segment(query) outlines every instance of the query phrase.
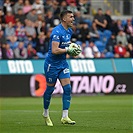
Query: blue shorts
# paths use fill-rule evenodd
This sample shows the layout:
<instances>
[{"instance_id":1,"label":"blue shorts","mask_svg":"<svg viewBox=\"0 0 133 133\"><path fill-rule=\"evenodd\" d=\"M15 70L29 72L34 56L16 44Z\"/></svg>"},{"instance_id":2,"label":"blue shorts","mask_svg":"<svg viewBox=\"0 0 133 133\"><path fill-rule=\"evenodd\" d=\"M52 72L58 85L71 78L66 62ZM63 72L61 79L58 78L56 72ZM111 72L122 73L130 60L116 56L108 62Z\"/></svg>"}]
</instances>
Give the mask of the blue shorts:
<instances>
[{"instance_id":1,"label":"blue shorts","mask_svg":"<svg viewBox=\"0 0 133 133\"><path fill-rule=\"evenodd\" d=\"M45 75L47 83L56 83L57 79L71 78L70 77L70 75L69 66L67 62L66 63L62 65L62 67L57 66L50 64L49 64L46 62L45 61L44 67Z\"/></svg>"}]
</instances>

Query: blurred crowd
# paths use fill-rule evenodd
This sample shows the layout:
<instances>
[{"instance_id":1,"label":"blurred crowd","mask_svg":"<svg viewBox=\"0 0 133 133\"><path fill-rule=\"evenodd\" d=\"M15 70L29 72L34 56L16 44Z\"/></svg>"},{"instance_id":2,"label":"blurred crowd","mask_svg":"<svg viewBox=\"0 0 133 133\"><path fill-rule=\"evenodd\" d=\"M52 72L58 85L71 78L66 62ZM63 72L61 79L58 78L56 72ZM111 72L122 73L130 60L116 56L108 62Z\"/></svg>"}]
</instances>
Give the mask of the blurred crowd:
<instances>
[{"instance_id":1,"label":"blurred crowd","mask_svg":"<svg viewBox=\"0 0 133 133\"><path fill-rule=\"evenodd\" d=\"M50 35L53 28L60 23L59 15L61 11L67 9L73 11L75 18L74 26L72 27L74 32L71 41L81 45L82 49L82 53L76 57L71 57L67 54L67 58L133 58L133 17L126 20L113 20L111 14L111 10L107 10L104 13L100 7L96 13L90 21L91 0L1 0L0 3L0 59L32 59L45 58L48 51Z\"/></svg>"}]
</instances>

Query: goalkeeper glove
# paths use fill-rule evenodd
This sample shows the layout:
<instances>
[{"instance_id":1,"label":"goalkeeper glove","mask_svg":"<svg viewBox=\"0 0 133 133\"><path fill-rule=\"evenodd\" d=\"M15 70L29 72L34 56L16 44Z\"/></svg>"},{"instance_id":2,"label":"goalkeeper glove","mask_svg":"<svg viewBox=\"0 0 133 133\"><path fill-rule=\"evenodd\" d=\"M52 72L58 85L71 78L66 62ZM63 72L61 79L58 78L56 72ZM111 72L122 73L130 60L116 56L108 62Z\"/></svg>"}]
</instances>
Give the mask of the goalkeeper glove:
<instances>
[{"instance_id":1,"label":"goalkeeper glove","mask_svg":"<svg viewBox=\"0 0 133 133\"><path fill-rule=\"evenodd\" d=\"M65 48L68 54L72 56L76 56L80 54L81 50L81 49L80 45L74 44L76 43L71 43L70 46Z\"/></svg>"}]
</instances>

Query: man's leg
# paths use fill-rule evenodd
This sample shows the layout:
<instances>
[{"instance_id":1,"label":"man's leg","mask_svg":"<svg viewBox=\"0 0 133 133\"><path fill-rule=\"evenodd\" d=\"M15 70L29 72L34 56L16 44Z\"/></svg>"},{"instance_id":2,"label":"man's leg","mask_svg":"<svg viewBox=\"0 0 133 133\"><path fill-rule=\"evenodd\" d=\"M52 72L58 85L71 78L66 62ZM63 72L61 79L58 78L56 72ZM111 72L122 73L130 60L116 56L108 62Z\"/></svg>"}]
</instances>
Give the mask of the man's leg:
<instances>
[{"instance_id":1,"label":"man's leg","mask_svg":"<svg viewBox=\"0 0 133 133\"><path fill-rule=\"evenodd\" d=\"M49 112L47 111L49 107L51 98L51 96L54 90L54 86L50 86L48 84L45 92L43 96L44 109L45 109L44 115L45 117L49 116Z\"/></svg>"},{"instance_id":2,"label":"man's leg","mask_svg":"<svg viewBox=\"0 0 133 133\"><path fill-rule=\"evenodd\" d=\"M53 94L54 88L54 84L47 84L47 87L45 93L44 91L43 100L44 110L43 115L45 119L46 125L49 126L53 126L53 124L49 116L49 108L52 92Z\"/></svg>"},{"instance_id":3,"label":"man's leg","mask_svg":"<svg viewBox=\"0 0 133 133\"><path fill-rule=\"evenodd\" d=\"M43 115L45 119L45 122L47 126L53 126L53 124L50 118L49 113L49 107L52 94L53 93L55 84L57 79L58 73L58 71L49 64L46 62L45 63L44 68L46 80L47 82L47 87L44 93L43 98L43 102L44 110Z\"/></svg>"},{"instance_id":4,"label":"man's leg","mask_svg":"<svg viewBox=\"0 0 133 133\"><path fill-rule=\"evenodd\" d=\"M68 78L64 78L66 79L60 79L61 85L62 83L63 91L64 91L63 94L62 99L63 105L63 109L61 122L64 124L75 124L76 122L71 120L68 116L68 110L70 106L71 98L71 90L70 79Z\"/></svg>"},{"instance_id":5,"label":"man's leg","mask_svg":"<svg viewBox=\"0 0 133 133\"><path fill-rule=\"evenodd\" d=\"M63 106L63 110L68 110L70 106L71 96L71 88L70 84L66 84L68 85L63 86L63 92L64 90L62 98ZM63 114L63 117L67 117L69 115L67 114Z\"/></svg>"}]
</instances>

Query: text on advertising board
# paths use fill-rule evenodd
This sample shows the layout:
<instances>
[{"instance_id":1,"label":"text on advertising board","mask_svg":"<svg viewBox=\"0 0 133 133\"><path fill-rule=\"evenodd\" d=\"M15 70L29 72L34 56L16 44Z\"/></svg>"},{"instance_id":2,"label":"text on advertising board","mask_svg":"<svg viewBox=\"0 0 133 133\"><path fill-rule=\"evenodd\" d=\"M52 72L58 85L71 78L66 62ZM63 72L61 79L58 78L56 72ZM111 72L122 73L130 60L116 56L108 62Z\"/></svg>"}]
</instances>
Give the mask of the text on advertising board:
<instances>
[{"instance_id":1,"label":"text on advertising board","mask_svg":"<svg viewBox=\"0 0 133 133\"><path fill-rule=\"evenodd\" d=\"M127 85L123 83L116 84L115 78L111 75L100 75L98 76L95 75L91 76L71 76L70 81L71 81L72 89L72 93L75 94L85 93L88 94L97 93L101 93L108 94L113 92L116 93L126 93ZM32 75L30 79L30 87L31 95L34 96L41 96L43 95L46 88L46 81L45 76L39 74L37 75ZM59 81L58 80L55 86L54 94L62 94L63 92L63 90ZM39 88L35 88L36 80L39 84ZM38 92L40 93L37 93Z\"/></svg>"},{"instance_id":2,"label":"text on advertising board","mask_svg":"<svg viewBox=\"0 0 133 133\"><path fill-rule=\"evenodd\" d=\"M77 72L75 73L82 72L96 72L96 67L95 69L94 61L92 60L70 60L70 61L72 72Z\"/></svg>"},{"instance_id":3,"label":"text on advertising board","mask_svg":"<svg viewBox=\"0 0 133 133\"><path fill-rule=\"evenodd\" d=\"M29 60L23 61L25 60L15 60L17 61L13 60L10 60L6 63L8 64L8 68L10 73L33 73L34 71L34 69L31 61Z\"/></svg>"}]
</instances>

